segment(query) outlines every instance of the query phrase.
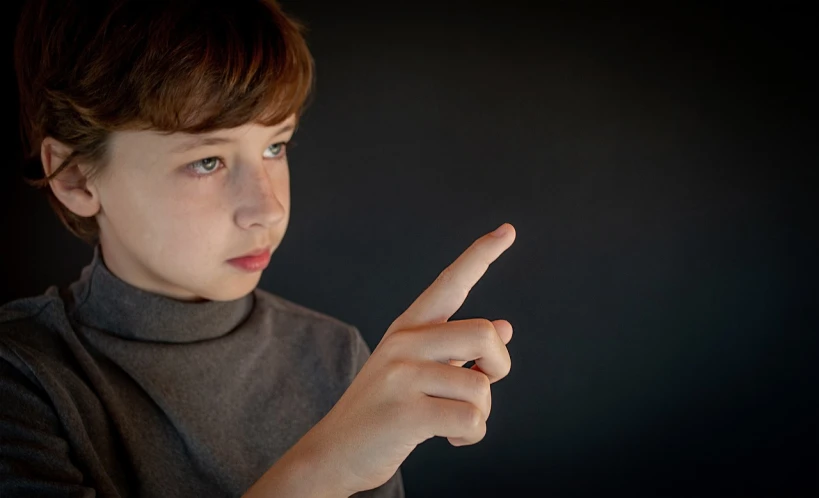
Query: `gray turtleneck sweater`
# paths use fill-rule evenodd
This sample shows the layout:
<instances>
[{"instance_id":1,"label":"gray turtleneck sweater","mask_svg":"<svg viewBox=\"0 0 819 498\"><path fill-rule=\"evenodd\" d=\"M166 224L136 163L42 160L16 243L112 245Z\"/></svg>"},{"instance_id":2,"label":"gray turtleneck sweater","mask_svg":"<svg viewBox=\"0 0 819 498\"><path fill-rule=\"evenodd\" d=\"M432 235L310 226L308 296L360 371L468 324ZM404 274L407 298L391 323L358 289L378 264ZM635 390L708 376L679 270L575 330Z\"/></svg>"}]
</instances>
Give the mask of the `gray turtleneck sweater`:
<instances>
[{"instance_id":1,"label":"gray turtleneck sweater","mask_svg":"<svg viewBox=\"0 0 819 498\"><path fill-rule=\"evenodd\" d=\"M98 244L91 263L82 270L80 278L65 288L49 287L43 295L15 300L0 307L0 496L106 497L239 497L333 407L372 352L356 327L258 288L235 301L184 302L139 289L116 277L105 267ZM353 496L398 498L405 496L400 469L385 485Z\"/></svg>"}]
</instances>

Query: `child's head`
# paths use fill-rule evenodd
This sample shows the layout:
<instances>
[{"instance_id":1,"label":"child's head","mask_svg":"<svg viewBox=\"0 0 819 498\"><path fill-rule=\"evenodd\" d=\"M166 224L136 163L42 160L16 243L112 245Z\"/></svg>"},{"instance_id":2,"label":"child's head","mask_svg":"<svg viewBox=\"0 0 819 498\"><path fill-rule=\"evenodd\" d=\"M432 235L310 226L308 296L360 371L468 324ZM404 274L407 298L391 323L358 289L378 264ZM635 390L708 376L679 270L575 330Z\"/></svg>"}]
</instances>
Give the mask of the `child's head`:
<instances>
[{"instance_id":1,"label":"child's head","mask_svg":"<svg viewBox=\"0 0 819 498\"><path fill-rule=\"evenodd\" d=\"M313 85L313 61L301 33L303 27L283 14L274 0L235 0L208 2L189 0L146 2L141 0L67 1L32 0L24 6L15 43L15 60L20 98L23 140L29 160L40 160L49 201L66 227L87 243L101 243L106 264L116 275L141 288L180 299L237 299L255 288L262 272L240 271L226 261L262 247L277 248L287 228L290 207L289 176L285 143L292 137Z\"/></svg>"}]
</instances>

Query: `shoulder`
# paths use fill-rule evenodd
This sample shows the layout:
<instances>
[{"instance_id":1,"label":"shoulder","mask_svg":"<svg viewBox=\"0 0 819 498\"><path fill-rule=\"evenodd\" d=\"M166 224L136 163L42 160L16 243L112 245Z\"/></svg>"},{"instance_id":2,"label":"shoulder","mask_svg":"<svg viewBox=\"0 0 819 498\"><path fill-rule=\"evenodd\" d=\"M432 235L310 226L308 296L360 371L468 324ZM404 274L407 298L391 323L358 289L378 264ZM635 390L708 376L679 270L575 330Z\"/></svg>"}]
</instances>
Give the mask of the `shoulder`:
<instances>
[{"instance_id":1,"label":"shoulder","mask_svg":"<svg viewBox=\"0 0 819 498\"><path fill-rule=\"evenodd\" d=\"M59 298L48 294L35 296L16 299L0 305L0 327L13 327L16 322L24 321L38 316L49 306L53 305L55 300L59 300Z\"/></svg>"},{"instance_id":2,"label":"shoulder","mask_svg":"<svg viewBox=\"0 0 819 498\"><path fill-rule=\"evenodd\" d=\"M21 298L0 305L0 341L25 341L42 338L43 332L49 330L45 323L56 308L62 308L62 302L60 298L52 294L43 294L43 295Z\"/></svg>"},{"instance_id":3,"label":"shoulder","mask_svg":"<svg viewBox=\"0 0 819 498\"><path fill-rule=\"evenodd\" d=\"M55 303L43 296L13 301L0 306L0 390L3 400L0 404L0 439L3 443L3 449L0 453L0 494L38 490L43 493L79 493L83 496L91 496L92 489L79 487L83 476L72 460L71 451L47 382L43 382L43 372L51 373L50 377L61 383L71 375L70 371L52 368L55 358L59 366L66 357L64 345L57 334L40 320ZM63 384L57 384L59 391Z\"/></svg>"},{"instance_id":4,"label":"shoulder","mask_svg":"<svg viewBox=\"0 0 819 498\"><path fill-rule=\"evenodd\" d=\"M13 300L0 306L0 357L20 369L25 364L57 361L61 362L67 358L68 350L61 331L67 327L70 328L62 301L55 287L51 287L42 295Z\"/></svg>"}]
</instances>

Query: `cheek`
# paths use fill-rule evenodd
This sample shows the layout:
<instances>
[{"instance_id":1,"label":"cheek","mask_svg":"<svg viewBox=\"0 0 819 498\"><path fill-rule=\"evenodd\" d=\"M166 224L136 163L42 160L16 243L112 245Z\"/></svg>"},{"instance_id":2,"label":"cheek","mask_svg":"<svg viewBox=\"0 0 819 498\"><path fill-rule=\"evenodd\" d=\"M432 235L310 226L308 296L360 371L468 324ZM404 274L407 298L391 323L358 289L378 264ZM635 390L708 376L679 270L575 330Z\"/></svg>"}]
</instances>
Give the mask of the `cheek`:
<instances>
[{"instance_id":1,"label":"cheek","mask_svg":"<svg viewBox=\"0 0 819 498\"><path fill-rule=\"evenodd\" d=\"M210 258L212 254L221 252L230 242L229 238L233 232L230 203L223 191L214 188L194 192L184 191L168 192L167 196L157 200L154 210L156 230L166 242L162 243L173 247L174 252L187 254L191 261Z\"/></svg>"},{"instance_id":2,"label":"cheek","mask_svg":"<svg viewBox=\"0 0 819 498\"><path fill-rule=\"evenodd\" d=\"M181 244L193 244L206 245L227 228L228 215L224 206L213 198L192 198L177 194L164 199L158 202L153 210L157 230L161 232L166 239Z\"/></svg>"},{"instance_id":3,"label":"cheek","mask_svg":"<svg viewBox=\"0 0 819 498\"><path fill-rule=\"evenodd\" d=\"M173 189L154 185L140 185L135 180L129 184L129 188L119 188L109 193L110 200L109 219L123 238L141 247L143 254L160 254L164 257L181 253L194 257L201 249L195 250L197 245L204 245L224 221L219 216L219 203L212 202L212 197L199 196Z\"/></svg>"},{"instance_id":4,"label":"cheek","mask_svg":"<svg viewBox=\"0 0 819 498\"><path fill-rule=\"evenodd\" d=\"M157 198L150 188L141 185L133 179L120 176L115 183L110 183L105 190L105 195L102 199L104 213L112 227L124 238L132 239L150 235L155 224L151 221L156 218L155 213L160 208Z\"/></svg>"},{"instance_id":5,"label":"cheek","mask_svg":"<svg viewBox=\"0 0 819 498\"><path fill-rule=\"evenodd\" d=\"M275 188L275 195L277 200L284 206L287 211L289 211L290 205L290 192L289 185L285 183L278 183Z\"/></svg>"},{"instance_id":6,"label":"cheek","mask_svg":"<svg viewBox=\"0 0 819 498\"><path fill-rule=\"evenodd\" d=\"M274 191L277 198L285 207L289 213L290 201L290 185L289 164L285 163L279 176L274 179Z\"/></svg>"},{"instance_id":7,"label":"cheek","mask_svg":"<svg viewBox=\"0 0 819 498\"><path fill-rule=\"evenodd\" d=\"M207 203L192 202L178 196L170 199L159 200L145 212L150 214L144 219L146 228L138 243L142 246L143 254L152 261L158 271L177 281L198 281L208 275L215 262L220 260L229 239L226 220L226 216Z\"/></svg>"}]
</instances>

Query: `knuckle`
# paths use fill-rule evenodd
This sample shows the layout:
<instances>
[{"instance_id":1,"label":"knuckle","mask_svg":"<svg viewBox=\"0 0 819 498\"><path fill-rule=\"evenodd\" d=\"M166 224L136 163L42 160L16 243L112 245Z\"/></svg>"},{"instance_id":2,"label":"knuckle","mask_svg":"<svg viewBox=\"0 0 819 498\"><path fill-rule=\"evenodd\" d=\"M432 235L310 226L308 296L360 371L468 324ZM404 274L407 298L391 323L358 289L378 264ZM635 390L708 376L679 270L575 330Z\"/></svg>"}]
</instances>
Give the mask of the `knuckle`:
<instances>
[{"instance_id":1,"label":"knuckle","mask_svg":"<svg viewBox=\"0 0 819 498\"><path fill-rule=\"evenodd\" d=\"M479 318L480 321L481 333L486 340L494 341L496 336L498 335L498 331L495 328L495 324L491 323L493 322L487 318Z\"/></svg>"},{"instance_id":2,"label":"knuckle","mask_svg":"<svg viewBox=\"0 0 819 498\"><path fill-rule=\"evenodd\" d=\"M482 419L479 424L475 429L475 431L477 435L474 442L478 442L482 440L485 436L487 431L487 427L485 422Z\"/></svg>"},{"instance_id":3,"label":"knuckle","mask_svg":"<svg viewBox=\"0 0 819 498\"><path fill-rule=\"evenodd\" d=\"M492 405L492 400L491 393L486 397L485 406L484 421L485 423L488 419L491 413Z\"/></svg>"},{"instance_id":4,"label":"knuckle","mask_svg":"<svg viewBox=\"0 0 819 498\"><path fill-rule=\"evenodd\" d=\"M498 338L496 329L491 321L482 317L481 319L477 319L478 323L476 325L481 342L487 346L492 345L496 342Z\"/></svg>"},{"instance_id":5,"label":"knuckle","mask_svg":"<svg viewBox=\"0 0 819 498\"><path fill-rule=\"evenodd\" d=\"M462 425L471 431L479 428L483 423L483 414L480 409L473 405L468 404L467 408L463 411L462 415Z\"/></svg>"},{"instance_id":6,"label":"knuckle","mask_svg":"<svg viewBox=\"0 0 819 498\"><path fill-rule=\"evenodd\" d=\"M470 369L471 375L474 390L477 395L481 399L491 392L491 383L488 377L484 374Z\"/></svg>"},{"instance_id":7,"label":"knuckle","mask_svg":"<svg viewBox=\"0 0 819 498\"><path fill-rule=\"evenodd\" d=\"M455 291L460 293L464 299L468 295L469 289L467 288L463 288L458 282L455 269L451 266L448 266L440 273L436 279L438 285L450 288L454 288Z\"/></svg>"},{"instance_id":8,"label":"knuckle","mask_svg":"<svg viewBox=\"0 0 819 498\"><path fill-rule=\"evenodd\" d=\"M438 283L446 285L452 282L454 278L453 270L451 266L447 266L444 270L440 272L436 279Z\"/></svg>"},{"instance_id":9,"label":"knuckle","mask_svg":"<svg viewBox=\"0 0 819 498\"><path fill-rule=\"evenodd\" d=\"M504 369L502 373L503 377L507 377L511 370L511 359L509 358L508 351L507 352L504 364Z\"/></svg>"},{"instance_id":10,"label":"knuckle","mask_svg":"<svg viewBox=\"0 0 819 498\"><path fill-rule=\"evenodd\" d=\"M391 335L395 333L395 331L399 329L403 319L403 314L394 319L390 324L387 330L387 334Z\"/></svg>"},{"instance_id":11,"label":"knuckle","mask_svg":"<svg viewBox=\"0 0 819 498\"><path fill-rule=\"evenodd\" d=\"M402 351L406 350L407 346L406 344L409 337L406 332L399 330L393 333L383 341L383 345L382 346L386 354L391 358L395 358L399 357Z\"/></svg>"},{"instance_id":12,"label":"knuckle","mask_svg":"<svg viewBox=\"0 0 819 498\"><path fill-rule=\"evenodd\" d=\"M415 363L405 360L394 360L388 364L384 377L386 383L391 386L396 386L405 384L409 379L413 379L416 375L418 368Z\"/></svg>"}]
</instances>

